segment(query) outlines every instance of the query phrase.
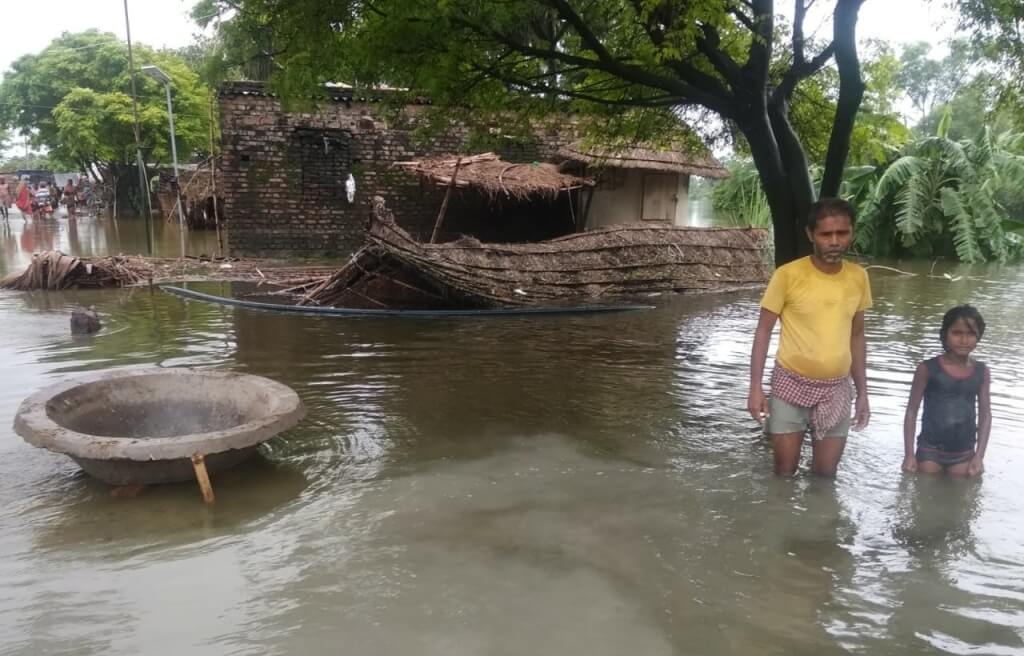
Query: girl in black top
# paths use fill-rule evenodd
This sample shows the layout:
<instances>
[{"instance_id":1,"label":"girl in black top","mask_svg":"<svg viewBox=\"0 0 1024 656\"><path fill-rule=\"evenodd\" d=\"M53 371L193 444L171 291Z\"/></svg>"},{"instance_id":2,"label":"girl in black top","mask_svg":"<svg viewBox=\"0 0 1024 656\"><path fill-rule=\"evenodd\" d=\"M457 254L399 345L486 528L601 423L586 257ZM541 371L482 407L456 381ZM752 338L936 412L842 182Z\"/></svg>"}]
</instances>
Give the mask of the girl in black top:
<instances>
[{"instance_id":1,"label":"girl in black top","mask_svg":"<svg viewBox=\"0 0 1024 656\"><path fill-rule=\"evenodd\" d=\"M907 472L940 473L944 471L956 476L975 476L983 473L983 460L991 429L990 375L987 365L970 358L984 332L985 324L978 310L968 304L952 308L944 316L939 336L945 353L919 364L915 372L904 423L905 458L902 469ZM915 452L915 433L918 411L923 398L924 409Z\"/></svg>"}]
</instances>

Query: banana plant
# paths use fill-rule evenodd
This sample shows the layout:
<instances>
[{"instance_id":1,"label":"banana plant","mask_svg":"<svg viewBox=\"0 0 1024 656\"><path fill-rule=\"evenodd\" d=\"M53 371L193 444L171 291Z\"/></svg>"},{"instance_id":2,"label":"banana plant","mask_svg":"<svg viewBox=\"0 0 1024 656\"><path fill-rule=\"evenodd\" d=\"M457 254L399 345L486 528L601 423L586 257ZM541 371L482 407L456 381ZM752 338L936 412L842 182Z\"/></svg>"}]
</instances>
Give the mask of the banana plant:
<instances>
[{"instance_id":1,"label":"banana plant","mask_svg":"<svg viewBox=\"0 0 1024 656\"><path fill-rule=\"evenodd\" d=\"M947 138L949 116L948 111L940 124L936 135L908 143L879 176L871 194L861 206L863 219L858 229L857 245L861 251L879 255L908 254L926 256L955 255L965 263L1018 260L1024 252L1021 245L1024 232L1024 135L1013 133L994 135L986 128L974 141L957 142Z\"/></svg>"}]
</instances>

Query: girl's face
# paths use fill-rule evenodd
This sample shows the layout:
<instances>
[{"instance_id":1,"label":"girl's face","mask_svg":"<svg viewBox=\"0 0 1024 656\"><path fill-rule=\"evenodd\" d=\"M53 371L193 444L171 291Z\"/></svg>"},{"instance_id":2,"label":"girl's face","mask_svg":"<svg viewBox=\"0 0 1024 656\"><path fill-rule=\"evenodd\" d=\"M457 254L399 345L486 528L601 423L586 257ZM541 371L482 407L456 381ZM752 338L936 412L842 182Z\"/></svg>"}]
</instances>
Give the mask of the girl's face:
<instances>
[{"instance_id":1,"label":"girl's face","mask_svg":"<svg viewBox=\"0 0 1024 656\"><path fill-rule=\"evenodd\" d=\"M965 318L959 318L952 324L947 332L944 345L946 350L951 353L961 356L966 356L975 350L978 340L978 335L977 328L973 321Z\"/></svg>"}]
</instances>

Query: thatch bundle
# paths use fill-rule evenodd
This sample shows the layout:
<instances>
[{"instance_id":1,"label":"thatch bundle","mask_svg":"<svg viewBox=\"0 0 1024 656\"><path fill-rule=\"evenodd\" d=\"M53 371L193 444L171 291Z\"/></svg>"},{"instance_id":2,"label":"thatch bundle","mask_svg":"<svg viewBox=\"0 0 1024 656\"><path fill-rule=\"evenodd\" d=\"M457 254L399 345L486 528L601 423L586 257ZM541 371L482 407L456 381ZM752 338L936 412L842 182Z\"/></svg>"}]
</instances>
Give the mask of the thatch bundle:
<instances>
[{"instance_id":1,"label":"thatch bundle","mask_svg":"<svg viewBox=\"0 0 1024 656\"><path fill-rule=\"evenodd\" d=\"M437 309L473 307L483 307L487 305L476 299L458 296L457 292L441 286L427 274L391 257L384 251L374 246L368 246L357 252L343 268L326 277L283 290L279 294L299 294L298 305L314 305L328 307L398 309Z\"/></svg>"},{"instance_id":2,"label":"thatch bundle","mask_svg":"<svg viewBox=\"0 0 1024 656\"><path fill-rule=\"evenodd\" d=\"M594 185L591 180L560 172L558 165L547 163L510 163L503 161L494 153L485 153L480 155L461 157L443 157L407 162L396 162L396 166L418 173L424 178L444 187L450 186L454 177L454 186L460 188L475 188L492 197L501 195L516 199L523 199L540 197L553 198L562 192Z\"/></svg>"},{"instance_id":3,"label":"thatch bundle","mask_svg":"<svg viewBox=\"0 0 1024 656\"><path fill-rule=\"evenodd\" d=\"M282 261L268 260L240 260L236 258L213 258L188 256L184 259L124 255L90 258L77 258L55 251L36 253L24 272L11 274L0 282L0 288L23 290L55 290L73 288L127 286L142 283L160 284L169 282L223 280L251 281L259 285L304 286L320 282L335 269L322 266L294 266Z\"/></svg>"},{"instance_id":4,"label":"thatch bundle","mask_svg":"<svg viewBox=\"0 0 1024 656\"><path fill-rule=\"evenodd\" d=\"M207 198L213 194L213 178L212 163L208 162L201 167L191 171L180 171L179 176L179 184L182 196L185 201L192 204L204 202ZM160 192L173 196L173 190L170 184L161 183Z\"/></svg>"},{"instance_id":5,"label":"thatch bundle","mask_svg":"<svg viewBox=\"0 0 1024 656\"><path fill-rule=\"evenodd\" d=\"M365 306L367 301L378 306L411 302L426 306L495 307L581 303L653 293L722 290L764 284L771 272L766 256L767 232L755 229L715 229L625 226L569 235L544 242L516 244L485 244L470 238L443 244L424 244L416 241L397 225L379 197L375 199L368 246L355 255L347 266L314 286L305 286L303 304Z\"/></svg>"},{"instance_id":6,"label":"thatch bundle","mask_svg":"<svg viewBox=\"0 0 1024 656\"><path fill-rule=\"evenodd\" d=\"M58 251L47 251L34 255L31 264L21 273L12 274L0 281L0 288L20 290L58 290L76 287L107 287L131 285L152 277L152 269L144 260L122 256L116 256L86 260L66 255Z\"/></svg>"},{"instance_id":7,"label":"thatch bundle","mask_svg":"<svg viewBox=\"0 0 1024 656\"><path fill-rule=\"evenodd\" d=\"M212 229L216 227L218 217L215 216L214 201L216 158L211 158L193 170L179 171L178 182L187 226L191 229ZM177 198L172 182L173 174L165 170L160 173L160 182L157 192L157 198L166 222L177 222L176 208ZM222 201L217 201L217 213L221 212Z\"/></svg>"}]
</instances>

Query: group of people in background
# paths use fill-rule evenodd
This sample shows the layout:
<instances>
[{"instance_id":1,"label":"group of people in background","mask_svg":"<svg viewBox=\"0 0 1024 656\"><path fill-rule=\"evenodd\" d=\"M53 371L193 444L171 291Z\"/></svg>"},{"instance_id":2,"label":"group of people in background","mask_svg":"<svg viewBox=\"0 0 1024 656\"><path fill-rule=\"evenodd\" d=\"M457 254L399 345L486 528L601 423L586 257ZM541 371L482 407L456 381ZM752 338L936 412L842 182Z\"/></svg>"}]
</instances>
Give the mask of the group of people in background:
<instances>
[{"instance_id":1,"label":"group of people in background","mask_svg":"<svg viewBox=\"0 0 1024 656\"><path fill-rule=\"evenodd\" d=\"M86 202L91 191L91 186L86 175L80 175L77 179L69 178L63 188L59 185L45 181L30 183L28 179L6 178L0 177L0 217L5 221L9 220L10 207L17 207L26 221L29 215L38 216L52 213L61 204L65 205L69 219L74 219L79 205Z\"/></svg>"}]
</instances>

